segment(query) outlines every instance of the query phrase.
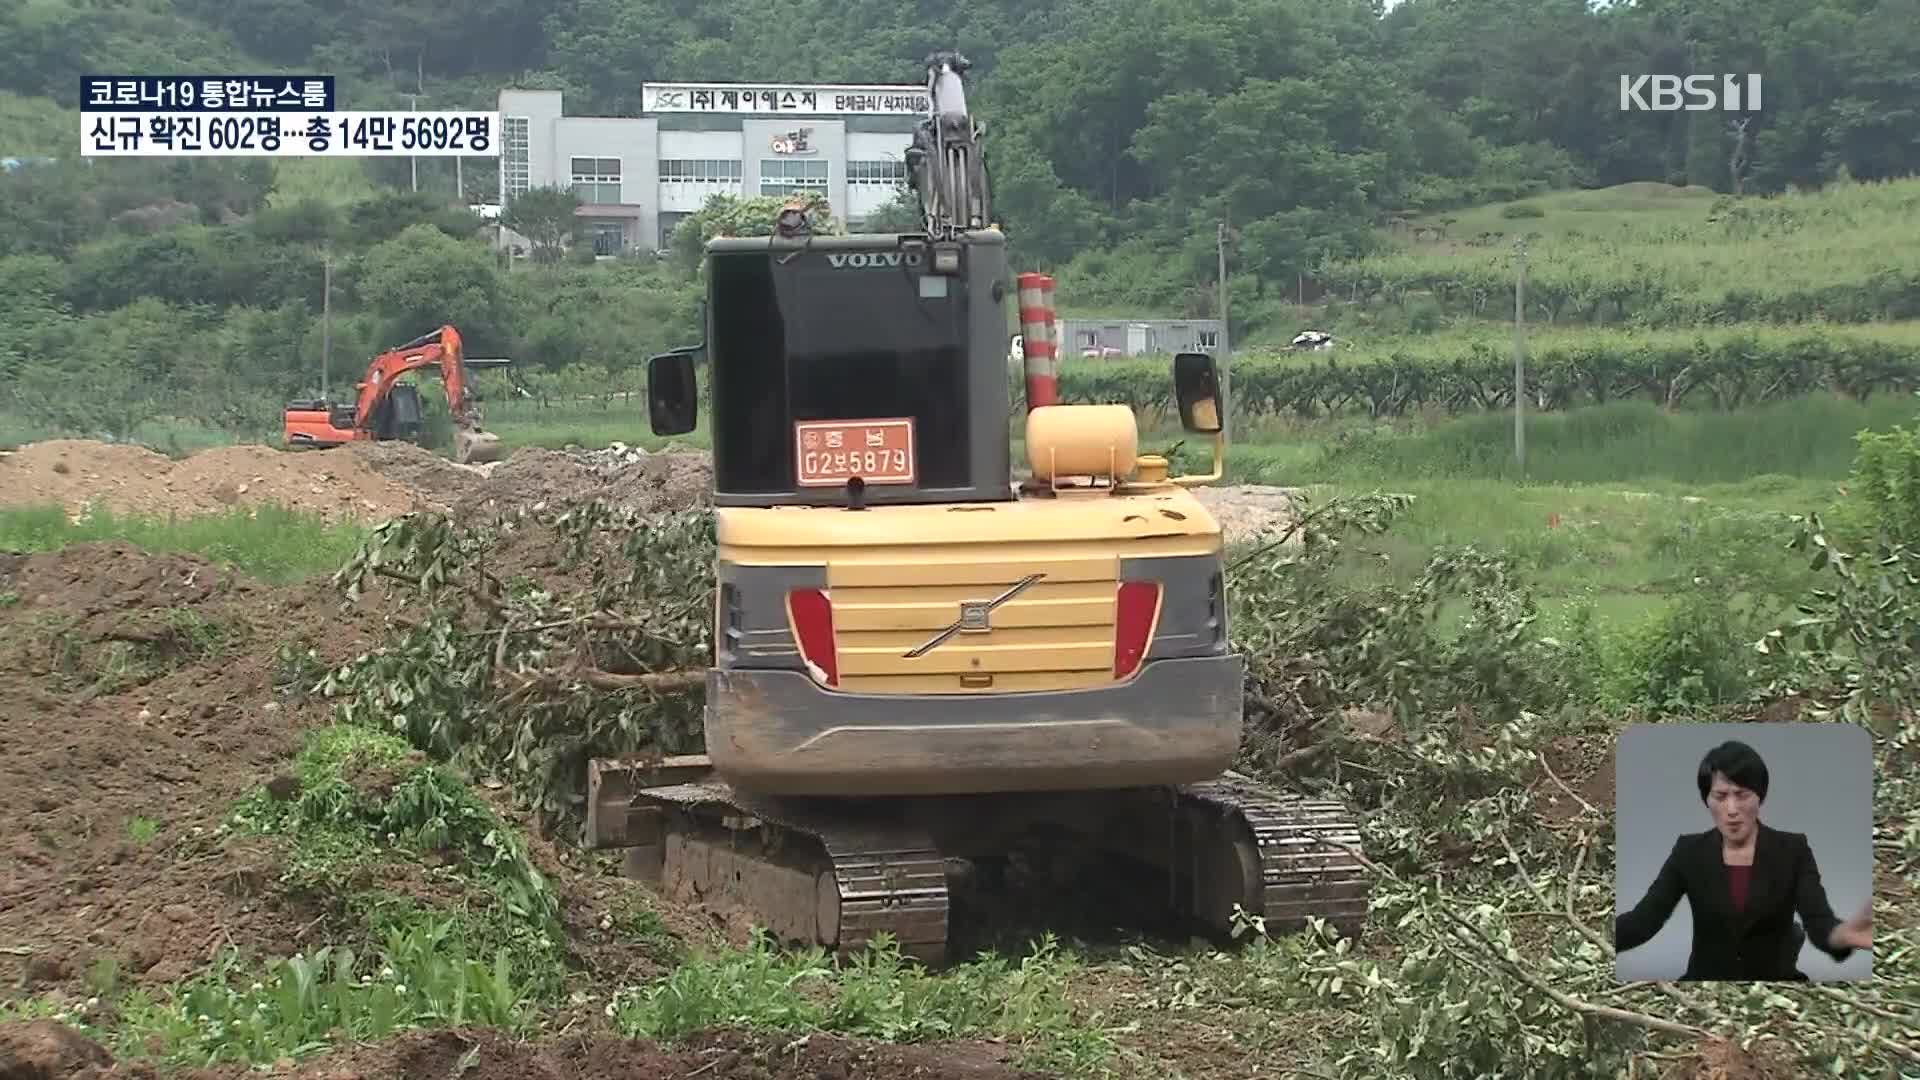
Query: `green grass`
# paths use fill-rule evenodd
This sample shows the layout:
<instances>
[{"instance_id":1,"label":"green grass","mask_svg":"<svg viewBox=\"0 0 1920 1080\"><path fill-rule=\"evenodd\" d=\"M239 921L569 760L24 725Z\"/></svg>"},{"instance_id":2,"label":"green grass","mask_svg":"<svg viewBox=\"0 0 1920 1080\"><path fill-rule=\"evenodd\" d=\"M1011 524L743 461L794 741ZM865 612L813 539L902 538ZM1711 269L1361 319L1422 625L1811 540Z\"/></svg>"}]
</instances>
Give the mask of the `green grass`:
<instances>
[{"instance_id":1,"label":"green grass","mask_svg":"<svg viewBox=\"0 0 1920 1080\"><path fill-rule=\"evenodd\" d=\"M1016 963L987 953L936 976L903 960L896 943L883 934L866 951L835 961L820 949L780 950L758 932L748 949L690 956L667 979L617 995L609 1011L620 1031L631 1036L672 1040L710 1028L728 1026L800 1032L820 1031L892 1041L985 1037L1019 1046L1023 1064L1062 1075L1088 1074L1106 1062L1114 1047L1108 1033L1077 1018L1067 992L1082 965L1048 936Z\"/></svg>"},{"instance_id":2,"label":"green grass","mask_svg":"<svg viewBox=\"0 0 1920 1080\"><path fill-rule=\"evenodd\" d=\"M1911 421L1919 409L1912 397L1882 396L1863 404L1826 394L1730 412L1665 411L1646 401L1629 401L1523 417L1526 457L1524 474L1515 460L1512 415L1495 413L1459 418L1404 435L1385 425L1369 428L1357 424L1301 462L1304 447L1295 446L1284 464L1296 482L1406 482L1440 479L1526 480L1532 483L1569 484L1665 483L1691 485L1758 483L1762 486L1792 486L1795 480L1843 481L1855 454L1855 433L1863 429L1883 430ZM1277 443L1265 440L1253 449L1263 455ZM1282 479L1263 475L1261 482L1284 483Z\"/></svg>"},{"instance_id":3,"label":"green grass","mask_svg":"<svg viewBox=\"0 0 1920 1080\"><path fill-rule=\"evenodd\" d=\"M150 551L195 553L267 582L286 583L332 573L356 551L365 533L356 526L329 523L317 515L271 507L186 518L121 515L98 509L74 522L57 507L0 509L0 551L45 552L88 541L123 540Z\"/></svg>"},{"instance_id":4,"label":"green grass","mask_svg":"<svg viewBox=\"0 0 1920 1080\"><path fill-rule=\"evenodd\" d=\"M12 91L0 90L0 157L49 156L69 160L79 156L81 128L79 110L66 107L49 98L23 95Z\"/></svg>"},{"instance_id":5,"label":"green grass","mask_svg":"<svg viewBox=\"0 0 1920 1080\"><path fill-rule=\"evenodd\" d=\"M1656 186L1549 195L1526 201L1542 209L1542 217L1504 218L1498 206L1456 212L1443 242L1398 239L1383 253L1334 265L1318 277L1338 298L1376 304L1431 293L1453 314L1501 317L1512 310L1515 267L1510 238L1531 233L1528 264L1530 307L1555 309L1560 322L1619 321L1630 317L1660 326L1689 326L1732 320L1853 322L1914 316L1912 283L1920 277L1920 177L1885 182L1836 184L1817 192L1730 201L1716 209L1716 200L1660 193Z\"/></svg>"},{"instance_id":6,"label":"green grass","mask_svg":"<svg viewBox=\"0 0 1920 1080\"><path fill-rule=\"evenodd\" d=\"M1532 233L1549 240L1566 240L1570 234L1605 234L1627 228L1650 226L1690 226L1705 223L1718 193L1703 187L1680 187L1654 182L1634 182L1601 189L1551 192L1524 199L1417 216L1408 219L1411 226L1439 226L1445 218L1447 238L1452 242L1489 233L1505 238ZM1417 249L1434 246L1432 241L1413 241L1411 229L1405 234L1383 228L1382 233L1396 245ZM1506 217L1507 209L1518 204L1539 209L1541 217Z\"/></svg>"},{"instance_id":7,"label":"green grass","mask_svg":"<svg viewBox=\"0 0 1920 1080\"><path fill-rule=\"evenodd\" d=\"M307 201L316 201L344 208L354 203L376 197L381 192L373 182L361 160L355 159L294 157L274 160L274 186L267 199L268 206L279 208Z\"/></svg>"},{"instance_id":8,"label":"green grass","mask_svg":"<svg viewBox=\"0 0 1920 1080\"><path fill-rule=\"evenodd\" d=\"M277 434L242 434L190 419L163 418L144 421L136 427L126 441L174 456L182 456L203 450L245 442L277 440ZM30 443L55 439L96 438L96 433L77 432L60 428L33 417L0 409L0 449L13 449Z\"/></svg>"},{"instance_id":9,"label":"green grass","mask_svg":"<svg viewBox=\"0 0 1920 1080\"><path fill-rule=\"evenodd\" d=\"M485 426L499 435L508 451L529 445L558 450L572 444L591 449L619 442L652 450L673 447L711 449L709 418L703 408L696 429L684 435L664 438L652 434L643 398L637 395L628 402L618 398L605 405L594 402L566 402L547 407L521 401L490 402L485 409Z\"/></svg>"}]
</instances>

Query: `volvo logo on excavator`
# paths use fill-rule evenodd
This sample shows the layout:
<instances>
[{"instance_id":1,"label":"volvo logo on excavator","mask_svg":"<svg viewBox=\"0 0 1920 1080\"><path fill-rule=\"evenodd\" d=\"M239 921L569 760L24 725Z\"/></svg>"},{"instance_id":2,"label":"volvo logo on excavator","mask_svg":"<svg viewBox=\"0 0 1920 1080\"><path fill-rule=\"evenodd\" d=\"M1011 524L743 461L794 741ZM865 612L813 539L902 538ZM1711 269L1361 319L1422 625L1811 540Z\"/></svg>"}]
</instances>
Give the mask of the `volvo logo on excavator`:
<instances>
[{"instance_id":1,"label":"volvo logo on excavator","mask_svg":"<svg viewBox=\"0 0 1920 1080\"><path fill-rule=\"evenodd\" d=\"M889 251L885 252L844 252L828 253L826 257L833 268L874 268L907 266L916 267L922 264L924 256L918 252Z\"/></svg>"},{"instance_id":2,"label":"volvo logo on excavator","mask_svg":"<svg viewBox=\"0 0 1920 1080\"><path fill-rule=\"evenodd\" d=\"M982 631L990 629L990 614L994 609L1018 595L1045 577L1045 573L1034 573L1025 577L994 598L983 601L961 601L959 619L923 644L904 654L904 658L917 658L933 650L956 634L965 631Z\"/></svg>"}]
</instances>

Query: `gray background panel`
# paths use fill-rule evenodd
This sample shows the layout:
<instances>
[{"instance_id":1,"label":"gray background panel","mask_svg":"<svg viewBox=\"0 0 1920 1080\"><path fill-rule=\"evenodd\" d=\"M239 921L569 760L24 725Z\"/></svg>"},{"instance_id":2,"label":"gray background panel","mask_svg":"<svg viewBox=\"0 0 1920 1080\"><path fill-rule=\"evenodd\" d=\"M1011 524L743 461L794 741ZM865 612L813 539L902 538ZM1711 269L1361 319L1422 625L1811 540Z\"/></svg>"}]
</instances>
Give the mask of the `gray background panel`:
<instances>
[{"instance_id":1,"label":"gray background panel","mask_svg":"<svg viewBox=\"0 0 1920 1080\"><path fill-rule=\"evenodd\" d=\"M1730 738L1747 743L1762 757L1769 771L1769 791L1758 812L1764 825L1806 834L1834 915L1843 920L1854 916L1872 889L1872 741L1867 729L1851 724L1821 723L1707 724L1665 723L1634 725L1619 735L1616 758L1616 913L1628 911L1646 894L1678 835L1713 828L1711 813L1699 797L1695 779L1700 758L1711 748ZM1659 933L1644 945L1617 956L1616 972L1623 981L1678 979L1685 969L1691 936L1692 914L1684 897ZM1841 965L1809 943L1803 946L1797 966L1812 980L1863 979L1871 975L1871 954L1859 950Z\"/></svg>"}]
</instances>

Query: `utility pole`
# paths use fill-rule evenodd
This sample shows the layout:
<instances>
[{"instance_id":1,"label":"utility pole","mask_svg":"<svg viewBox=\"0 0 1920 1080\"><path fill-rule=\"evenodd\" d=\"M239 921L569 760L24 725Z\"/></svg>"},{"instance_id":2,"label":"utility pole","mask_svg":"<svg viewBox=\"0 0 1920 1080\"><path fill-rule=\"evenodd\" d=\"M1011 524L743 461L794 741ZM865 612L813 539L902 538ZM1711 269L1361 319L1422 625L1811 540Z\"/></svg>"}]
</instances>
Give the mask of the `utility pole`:
<instances>
[{"instance_id":1,"label":"utility pole","mask_svg":"<svg viewBox=\"0 0 1920 1080\"><path fill-rule=\"evenodd\" d=\"M1231 401L1229 394L1230 378L1230 350L1228 324L1228 283L1226 263L1226 250L1227 228L1223 221L1217 224L1216 242L1218 265L1218 307L1220 315L1220 333L1218 345L1220 356L1220 412L1221 436L1224 441L1228 438Z\"/></svg>"},{"instance_id":2,"label":"utility pole","mask_svg":"<svg viewBox=\"0 0 1920 1080\"><path fill-rule=\"evenodd\" d=\"M323 351L321 369L321 397L327 400L329 392L330 344L330 312L331 260L329 251L323 258Z\"/></svg>"},{"instance_id":3,"label":"utility pole","mask_svg":"<svg viewBox=\"0 0 1920 1080\"><path fill-rule=\"evenodd\" d=\"M1514 436L1515 458L1522 475L1525 471L1524 405L1525 395L1525 363L1524 298L1527 264L1526 240L1520 237L1515 243L1518 265L1515 299L1514 412Z\"/></svg>"},{"instance_id":4,"label":"utility pole","mask_svg":"<svg viewBox=\"0 0 1920 1080\"><path fill-rule=\"evenodd\" d=\"M418 189L417 156L410 155L411 190L417 193ZM409 94L411 111L417 111L418 94Z\"/></svg>"}]
</instances>

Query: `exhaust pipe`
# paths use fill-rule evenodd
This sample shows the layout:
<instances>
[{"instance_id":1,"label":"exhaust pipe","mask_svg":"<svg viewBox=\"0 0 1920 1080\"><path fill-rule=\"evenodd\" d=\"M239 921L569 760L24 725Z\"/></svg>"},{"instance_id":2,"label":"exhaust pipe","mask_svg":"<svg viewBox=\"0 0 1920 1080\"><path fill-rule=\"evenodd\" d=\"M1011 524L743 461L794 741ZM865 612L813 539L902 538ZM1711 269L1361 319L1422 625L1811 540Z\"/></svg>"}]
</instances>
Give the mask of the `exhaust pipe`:
<instances>
[{"instance_id":1,"label":"exhaust pipe","mask_svg":"<svg viewBox=\"0 0 1920 1080\"><path fill-rule=\"evenodd\" d=\"M1034 272L1019 273L1017 280L1024 353L1027 410L1058 404L1056 325L1054 319L1053 298L1054 278Z\"/></svg>"}]
</instances>

